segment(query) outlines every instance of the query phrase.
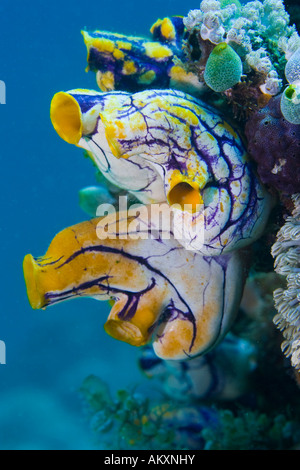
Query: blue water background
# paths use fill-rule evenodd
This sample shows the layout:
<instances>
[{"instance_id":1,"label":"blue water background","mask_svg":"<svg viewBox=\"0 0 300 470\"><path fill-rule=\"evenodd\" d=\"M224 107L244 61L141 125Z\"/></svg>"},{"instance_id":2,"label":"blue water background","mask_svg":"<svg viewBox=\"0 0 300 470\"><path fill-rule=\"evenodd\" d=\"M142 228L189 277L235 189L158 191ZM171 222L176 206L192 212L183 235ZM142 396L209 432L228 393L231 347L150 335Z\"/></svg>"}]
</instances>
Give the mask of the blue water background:
<instances>
[{"instance_id":1,"label":"blue water background","mask_svg":"<svg viewBox=\"0 0 300 470\"><path fill-rule=\"evenodd\" d=\"M55 133L49 118L49 107L52 96L58 91L79 88L97 89L94 73L85 73L86 61L86 50L80 30L84 28L89 30L98 29L145 36L156 18L174 14L186 15L190 8L199 8L199 2L185 2L177 0L91 1L66 0L38 1L19 1L1 0L0 79L6 83L6 104L0 106L1 206L0 242L1 252L1 290L0 339L6 343L7 365L0 365L0 449L94 449L93 436L85 419L77 391L83 379L91 373L98 375L109 383L113 391L143 380L136 363L137 349L106 336L103 325L109 312L108 303L87 299L74 300L42 311L32 311L27 299L22 269L23 256L30 252L35 256L43 255L55 234L62 229L87 218L78 205L78 190L95 182L94 169L90 161L84 158L82 150L66 143Z\"/></svg>"}]
</instances>

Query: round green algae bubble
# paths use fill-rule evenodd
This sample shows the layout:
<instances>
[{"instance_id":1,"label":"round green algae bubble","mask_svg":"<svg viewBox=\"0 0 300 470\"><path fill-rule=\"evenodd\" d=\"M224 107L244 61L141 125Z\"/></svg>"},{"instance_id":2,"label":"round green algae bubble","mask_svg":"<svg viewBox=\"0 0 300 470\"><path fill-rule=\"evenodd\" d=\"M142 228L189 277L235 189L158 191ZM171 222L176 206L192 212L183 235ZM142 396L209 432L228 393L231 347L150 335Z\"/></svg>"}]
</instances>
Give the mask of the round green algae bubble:
<instances>
[{"instance_id":1,"label":"round green algae bubble","mask_svg":"<svg viewBox=\"0 0 300 470\"><path fill-rule=\"evenodd\" d=\"M300 46L292 55L287 62L285 68L285 75L287 80L290 84L294 84L296 82L300 82Z\"/></svg>"},{"instance_id":2,"label":"round green algae bubble","mask_svg":"<svg viewBox=\"0 0 300 470\"><path fill-rule=\"evenodd\" d=\"M222 92L232 87L239 82L242 74L242 62L238 54L233 49L233 48L223 41L213 49L207 61L204 74L204 79L207 85L213 90L217 92Z\"/></svg>"},{"instance_id":3,"label":"round green algae bubble","mask_svg":"<svg viewBox=\"0 0 300 470\"><path fill-rule=\"evenodd\" d=\"M287 121L293 124L300 124L300 85L297 86L293 85L289 85L285 90L282 95L280 105L282 114Z\"/></svg>"}]
</instances>

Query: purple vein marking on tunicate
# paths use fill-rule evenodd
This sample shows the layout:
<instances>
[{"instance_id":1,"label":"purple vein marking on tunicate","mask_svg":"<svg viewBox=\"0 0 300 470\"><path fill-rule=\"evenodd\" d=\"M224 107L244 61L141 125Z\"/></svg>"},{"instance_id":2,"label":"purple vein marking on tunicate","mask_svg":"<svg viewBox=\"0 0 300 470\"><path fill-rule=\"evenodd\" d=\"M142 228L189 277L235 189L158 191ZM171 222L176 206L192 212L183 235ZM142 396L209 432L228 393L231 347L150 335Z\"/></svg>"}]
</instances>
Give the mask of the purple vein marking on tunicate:
<instances>
[{"instance_id":1,"label":"purple vein marking on tunicate","mask_svg":"<svg viewBox=\"0 0 300 470\"><path fill-rule=\"evenodd\" d=\"M170 301L158 319L149 329L149 334L152 334L154 330L162 324L168 323L177 320L181 315L183 319L191 322L193 327L193 337L189 347L189 353L192 349L196 338L196 324L194 316L192 312L184 312L175 306L173 299L170 299ZM157 334L157 337L160 341L164 336L164 332L160 335ZM183 349L183 353L188 357L191 356Z\"/></svg>"},{"instance_id":2,"label":"purple vein marking on tunicate","mask_svg":"<svg viewBox=\"0 0 300 470\"><path fill-rule=\"evenodd\" d=\"M208 154L206 157L206 153L204 148L199 148L197 141L196 130L196 126L190 126L190 131L191 133L190 138L191 146L195 149L199 159L203 160L206 164L208 169L208 173L212 176L213 174Z\"/></svg>"},{"instance_id":3,"label":"purple vein marking on tunicate","mask_svg":"<svg viewBox=\"0 0 300 470\"><path fill-rule=\"evenodd\" d=\"M250 224L250 227L252 224L250 235L254 229L255 225L255 220L258 210L257 204L262 199L257 196L257 189L253 175L251 177L251 182L249 200L247 207L247 209L243 215L244 215L244 222L242 228L241 226L241 231L242 233L242 229L248 229Z\"/></svg>"},{"instance_id":4,"label":"purple vein marking on tunicate","mask_svg":"<svg viewBox=\"0 0 300 470\"><path fill-rule=\"evenodd\" d=\"M241 213L238 218L236 218L233 222L231 218L231 216L229 222L228 220L228 225L237 225L241 220L243 217L246 221L248 216L249 211L250 209L250 216L252 215L253 217L253 212L255 209L257 198L257 193L256 191L254 178L250 171L249 173L248 171L249 182L248 191L247 189L248 195L248 201L242 204L246 206L245 207L244 209ZM241 226L241 232L243 227L244 229L245 221L242 228ZM224 229L225 231L227 227L225 225ZM241 180L244 176L244 174L241 178Z\"/></svg>"},{"instance_id":5,"label":"purple vein marking on tunicate","mask_svg":"<svg viewBox=\"0 0 300 470\"><path fill-rule=\"evenodd\" d=\"M215 223L215 224L219 226L219 224L217 220L215 220L217 212L220 210L220 206L221 192L219 187L215 187L215 188L218 192L218 200L216 204L215 205L213 212L209 211L208 213L207 209L204 213L205 217L205 227L206 227L212 224L213 220Z\"/></svg>"},{"instance_id":6,"label":"purple vein marking on tunicate","mask_svg":"<svg viewBox=\"0 0 300 470\"><path fill-rule=\"evenodd\" d=\"M141 108L136 107L133 102L132 104L132 109L135 111L130 111L131 114L139 113L142 117L145 123L147 132L146 131L146 136L144 137L139 136L134 139L133 138L127 139L117 139L121 142L125 152L132 149L133 148L138 145L147 144L149 147L153 144L158 144L158 142L161 146L165 146L167 145L163 140L155 138L152 138L152 141L149 141L148 137L149 133L150 135L148 121L147 123L148 116L147 116L141 112L149 103L147 103ZM124 117L122 118L130 116L129 115L128 111ZM160 129L162 128L157 127ZM119 115L121 114L120 112Z\"/></svg>"},{"instance_id":7,"label":"purple vein marking on tunicate","mask_svg":"<svg viewBox=\"0 0 300 470\"><path fill-rule=\"evenodd\" d=\"M153 136L153 131L157 130L160 131L164 138L167 136L170 137L171 128L167 128L162 124L157 124L158 120L154 118L151 117L153 116L145 116L145 120L147 128L147 142L149 139L148 135L150 135L153 140L163 141L166 145L167 141L167 138L166 140L162 139L158 139L158 138ZM155 124L150 123L152 120Z\"/></svg>"},{"instance_id":8,"label":"purple vein marking on tunicate","mask_svg":"<svg viewBox=\"0 0 300 470\"><path fill-rule=\"evenodd\" d=\"M171 105L174 104L172 98L176 97L182 100L191 101L189 102L195 103L199 105L198 101L194 101L192 97L178 90L172 90L169 89L165 90L152 90L148 91L147 96L147 98L151 100L153 99L160 98L164 97L167 103ZM166 98L171 97L171 101L170 101Z\"/></svg>"},{"instance_id":9,"label":"purple vein marking on tunicate","mask_svg":"<svg viewBox=\"0 0 300 470\"><path fill-rule=\"evenodd\" d=\"M150 104L148 103L147 103L143 106L140 108L139 108L131 103L130 104L124 103L121 105L123 106L118 109L117 119L119 120L123 119L128 118L138 112L142 114L142 110L145 108ZM131 95L130 98L132 98Z\"/></svg>"},{"instance_id":10,"label":"purple vein marking on tunicate","mask_svg":"<svg viewBox=\"0 0 300 470\"><path fill-rule=\"evenodd\" d=\"M103 172L108 173L109 173L111 166L105 152L95 140L94 141L93 135L89 136L84 136L89 140L87 141L92 141L95 146L99 149L104 157L105 160L107 165L107 169Z\"/></svg>"},{"instance_id":11,"label":"purple vein marking on tunicate","mask_svg":"<svg viewBox=\"0 0 300 470\"><path fill-rule=\"evenodd\" d=\"M156 283L154 278L151 278L151 284L149 285L144 289L138 292L132 292L113 288L114 291L119 292L120 292L127 295L127 299L126 303L123 308L119 311L118 316L121 319L125 321L130 321L136 313L139 301L142 296L143 295L151 290L155 287Z\"/></svg>"},{"instance_id":12,"label":"purple vein marking on tunicate","mask_svg":"<svg viewBox=\"0 0 300 470\"><path fill-rule=\"evenodd\" d=\"M191 148L181 147L179 144L177 140L178 139L173 138L171 134L169 137L169 139L172 143L173 144L172 147L175 147L178 151L183 153L185 154L189 152Z\"/></svg>"},{"instance_id":13,"label":"purple vein marking on tunicate","mask_svg":"<svg viewBox=\"0 0 300 470\"><path fill-rule=\"evenodd\" d=\"M234 206L234 202L233 201L232 196L229 185L231 181L238 180L236 179L242 180L245 176L245 174L247 166L246 164L241 164L242 169L243 171L239 178L235 178L229 177L227 182L222 184L223 185L218 184L219 187L224 187L227 191L227 192L230 196L231 202L230 215L226 224L223 228L223 231L227 229L229 224L231 223L232 214ZM222 149L223 148L220 148L221 152L224 156L225 161L226 161L229 166L230 169L231 167L230 162L227 155L225 159L225 154ZM238 220L240 219L244 212L245 212L246 208L245 209L241 215ZM208 163L208 162L205 158L206 163ZM245 206L247 207L247 205L245 202ZM231 173L232 175L232 170Z\"/></svg>"},{"instance_id":14,"label":"purple vein marking on tunicate","mask_svg":"<svg viewBox=\"0 0 300 470\"><path fill-rule=\"evenodd\" d=\"M215 116L219 118L214 124L213 126L210 126L208 122L206 122L200 115L199 120L202 125L206 130L208 132L216 139L219 144L220 150L222 153L222 149L220 145L220 141L222 141L222 143L227 143L232 146L236 146L237 142L235 138L224 134L220 136L215 130L217 126L221 126L224 130L224 121L219 117L221 116Z\"/></svg>"},{"instance_id":15,"label":"purple vein marking on tunicate","mask_svg":"<svg viewBox=\"0 0 300 470\"><path fill-rule=\"evenodd\" d=\"M173 127L168 118L169 115L173 118L178 118L179 122L187 124L185 120L177 117L176 115L172 114L168 110L168 113L164 113L164 118L168 125L168 129L163 128L168 135L168 143L169 151L168 156L172 158L166 162L168 169L173 169L186 170L187 160L179 162L176 157L176 149L180 154L178 156L179 159L187 159L188 154L192 148L190 147L186 148L179 145L178 140L172 137L172 133ZM175 166L173 163L175 160ZM170 145L170 141L171 143L173 145Z\"/></svg>"},{"instance_id":16,"label":"purple vein marking on tunicate","mask_svg":"<svg viewBox=\"0 0 300 470\"><path fill-rule=\"evenodd\" d=\"M169 143L164 141L164 140L158 138L152 137L150 132L148 130L146 138L143 142L142 140L142 144L144 143L151 148L151 146L155 146L159 145L160 147L164 147L168 149L170 149L170 147ZM169 154L169 151L165 152L165 153ZM149 139L149 134L151 137L151 139ZM137 140L132 142L137 142ZM155 153L154 156L155 158Z\"/></svg>"},{"instance_id":17,"label":"purple vein marking on tunicate","mask_svg":"<svg viewBox=\"0 0 300 470\"><path fill-rule=\"evenodd\" d=\"M127 92L114 91L107 93L98 93L94 95L93 94L77 93L68 93L73 96L78 103L83 114L84 114L92 108L97 105L97 106L101 105L103 111L106 105L106 101L110 99L112 95L117 96L124 96L124 98L128 96Z\"/></svg>"},{"instance_id":18,"label":"purple vein marking on tunicate","mask_svg":"<svg viewBox=\"0 0 300 470\"><path fill-rule=\"evenodd\" d=\"M152 105L152 102L148 101L144 102L143 106L139 106L135 104L135 99L134 95L129 95L130 104L126 104L127 108L126 109L122 108L118 111L118 116L123 117L128 117L132 114L138 113L142 115L144 119L145 118L144 114L141 112L145 109L151 105Z\"/></svg>"},{"instance_id":19,"label":"purple vein marking on tunicate","mask_svg":"<svg viewBox=\"0 0 300 470\"><path fill-rule=\"evenodd\" d=\"M178 246L171 248L167 251L162 254L155 255L151 255L147 256L147 260L155 258L160 258L158 257L166 256L174 251L181 250L184 248L182 247L176 247ZM162 230L158 231L161 232L162 232ZM157 241L159 241L158 239Z\"/></svg>"},{"instance_id":20,"label":"purple vein marking on tunicate","mask_svg":"<svg viewBox=\"0 0 300 470\"><path fill-rule=\"evenodd\" d=\"M248 225L252 224L253 226L250 233L247 238L250 236L255 224L250 220L253 219L253 215L256 210L257 212L257 200L258 202L257 194L254 177L250 171L249 173L250 183L248 188L249 196L248 201L244 210L237 219L233 220L229 219L216 238L220 238L222 234L224 234L226 230L235 226L235 231L232 233L231 238L232 239L238 236L240 241L245 238L243 234ZM240 224L241 220L243 220L243 224Z\"/></svg>"},{"instance_id":21,"label":"purple vein marking on tunicate","mask_svg":"<svg viewBox=\"0 0 300 470\"><path fill-rule=\"evenodd\" d=\"M139 163L134 161L133 162L130 158L126 160L133 165L137 166L141 171L144 171L146 169L151 175L152 173L152 177L151 179L149 174L148 176L148 180L143 187L140 188L135 190L130 190L131 193L144 191L145 192L149 191L150 192L152 191L150 187L156 180L158 176L153 168L150 167L152 166L143 166Z\"/></svg>"},{"instance_id":22,"label":"purple vein marking on tunicate","mask_svg":"<svg viewBox=\"0 0 300 470\"><path fill-rule=\"evenodd\" d=\"M238 234L240 240L244 238L242 234L243 229L244 227L239 225L239 223L244 216L245 219L245 209L240 216L234 221L232 221L230 217L228 218L226 222L222 228L220 226L220 230L218 234L212 239L210 243L214 243L215 241L219 241L221 240L221 236L227 231L225 230L231 229L235 226L236 228L232 235L231 233L230 240L231 240L237 236ZM232 203L231 205L231 211L232 209ZM231 199L231 195L229 193L230 197ZM222 249L226 248L224 247L224 245Z\"/></svg>"},{"instance_id":23,"label":"purple vein marking on tunicate","mask_svg":"<svg viewBox=\"0 0 300 470\"><path fill-rule=\"evenodd\" d=\"M147 96L149 99L156 98L160 98L164 97L166 101L170 106L174 105L172 98L177 97L181 101L186 101L190 103L195 107L199 107L206 111L208 114L212 114L219 117L222 115L216 110L200 100L197 99L178 90L152 90L148 92ZM168 97L171 97L171 100L168 100ZM183 122L187 122L184 119ZM196 115L198 118L200 116ZM190 109L192 108L187 108Z\"/></svg>"},{"instance_id":24,"label":"purple vein marking on tunicate","mask_svg":"<svg viewBox=\"0 0 300 470\"><path fill-rule=\"evenodd\" d=\"M231 164L227 154L224 152L223 145L220 143L224 144L225 142L232 146L236 147L241 153L241 149L238 147L236 139L232 138L231 140L227 135L220 136L215 132L213 127L210 127L209 124L204 121L201 117L198 117L199 121L206 131L212 135L216 140L218 144L220 154L224 159L231 170L231 175L233 172L232 166ZM214 127L218 125L223 125L221 121L217 121ZM196 148L203 151L203 149L200 149L196 144Z\"/></svg>"},{"instance_id":25,"label":"purple vein marking on tunicate","mask_svg":"<svg viewBox=\"0 0 300 470\"><path fill-rule=\"evenodd\" d=\"M127 310L127 314L123 319L130 320L134 315L136 311L140 297L145 293L149 291L154 287L156 283L154 278L151 279L152 283L144 289L139 292L134 293L125 289L116 288L109 285L109 280L113 276L106 275L96 279L82 283L77 286L70 289L58 293L54 292L49 292L45 294L45 299L52 304L63 301L63 300L67 300L75 296L81 296L83 292L95 286L96 286L101 290L107 295L115 293L121 293L127 296L128 298L126 305L126 311L124 306L123 310L117 315L121 317L120 313L124 311L125 314ZM128 307L133 300L133 304L128 311ZM103 281L107 281L107 284L103 284ZM134 297L137 297L135 302Z\"/></svg>"},{"instance_id":26,"label":"purple vein marking on tunicate","mask_svg":"<svg viewBox=\"0 0 300 470\"><path fill-rule=\"evenodd\" d=\"M186 171L186 162L185 164L182 160L181 162L177 160L175 152L172 151L169 156L169 158L167 162L165 164L167 172L168 171L173 170Z\"/></svg>"},{"instance_id":27,"label":"purple vein marking on tunicate","mask_svg":"<svg viewBox=\"0 0 300 470\"><path fill-rule=\"evenodd\" d=\"M53 292L51 291L45 294L45 299L52 304L63 301L63 300L67 300L77 295L81 296L80 292L88 289L96 285L103 288L102 281L106 280L107 281L110 276L105 275L91 281L87 281L81 284L70 289L59 292ZM105 288L109 293L108 288L106 284Z\"/></svg>"},{"instance_id":28,"label":"purple vein marking on tunicate","mask_svg":"<svg viewBox=\"0 0 300 470\"><path fill-rule=\"evenodd\" d=\"M124 251L123 249L119 249L102 245L95 245L82 248L76 252L75 252L63 263L59 266L54 269L58 269L69 263L74 260L77 256L81 255L87 252L99 252L119 254L124 257L135 261L140 264L145 266L150 271L155 272L159 276L166 280L172 287L181 301L187 308L187 312L186 316L188 320L192 322L193 328L193 337L191 343L190 350L192 349L196 336L196 325L195 318L191 309L187 303L183 298L179 292L176 287L170 279L158 269L152 266L148 262L144 257L133 255L129 253Z\"/></svg>"},{"instance_id":29,"label":"purple vein marking on tunicate","mask_svg":"<svg viewBox=\"0 0 300 470\"><path fill-rule=\"evenodd\" d=\"M148 97L151 101L153 97L154 99L163 97L168 96L174 97L174 95L178 96L175 92L175 90L149 90L147 93L147 99ZM182 93L181 91L180 93Z\"/></svg>"},{"instance_id":30,"label":"purple vein marking on tunicate","mask_svg":"<svg viewBox=\"0 0 300 470\"><path fill-rule=\"evenodd\" d=\"M43 267L47 266L52 265L58 262L63 258L64 258L64 255L62 255L62 256L55 260L51 262L45 263L43 263L42 259L52 259L50 258L35 258L35 261L38 266ZM41 261L41 262L39 261L40 259Z\"/></svg>"},{"instance_id":31,"label":"purple vein marking on tunicate","mask_svg":"<svg viewBox=\"0 0 300 470\"><path fill-rule=\"evenodd\" d=\"M89 139L88 140L92 141L97 148L101 151L106 161L107 165L107 169L105 170L100 170L104 173L109 173L111 166L111 165L103 149L97 143L93 138L93 136L89 137L90 136L85 136ZM135 192L142 191L147 191L150 185L156 180L156 176L154 171L151 167L147 167L148 172L149 171L154 174L153 175L152 180L148 181L145 185L145 186L136 190L135 191ZM128 162L128 163L136 166L141 169L141 171L145 169L138 162L132 161L129 157Z\"/></svg>"},{"instance_id":32,"label":"purple vein marking on tunicate","mask_svg":"<svg viewBox=\"0 0 300 470\"><path fill-rule=\"evenodd\" d=\"M156 145L160 145L161 147L165 147L169 148L169 144L164 141L161 139L155 138L149 139L149 135L151 135L148 129L146 136L144 137L138 137L134 139L121 139L119 140L122 144L123 149L125 154L126 153L136 148L137 148L142 145L147 145L151 150L151 146ZM154 156L156 155L155 153Z\"/></svg>"},{"instance_id":33,"label":"purple vein marking on tunicate","mask_svg":"<svg viewBox=\"0 0 300 470\"><path fill-rule=\"evenodd\" d=\"M216 333L214 343L209 346L210 350L216 342L217 342L222 330L222 328L225 312L225 301L226 279L227 259L224 259L216 257L206 257L206 256L202 258L210 265L215 262L221 267L223 274L223 279L222 283L223 287L221 290L222 294L222 307L220 317L218 332ZM205 286L205 290L208 286L209 284L209 280ZM203 296L203 303L204 301L205 293Z\"/></svg>"},{"instance_id":34,"label":"purple vein marking on tunicate","mask_svg":"<svg viewBox=\"0 0 300 470\"><path fill-rule=\"evenodd\" d=\"M168 115L172 117L172 118L177 120L182 124L186 124L186 120L183 118L182 118L175 114L169 111L168 110Z\"/></svg>"}]
</instances>

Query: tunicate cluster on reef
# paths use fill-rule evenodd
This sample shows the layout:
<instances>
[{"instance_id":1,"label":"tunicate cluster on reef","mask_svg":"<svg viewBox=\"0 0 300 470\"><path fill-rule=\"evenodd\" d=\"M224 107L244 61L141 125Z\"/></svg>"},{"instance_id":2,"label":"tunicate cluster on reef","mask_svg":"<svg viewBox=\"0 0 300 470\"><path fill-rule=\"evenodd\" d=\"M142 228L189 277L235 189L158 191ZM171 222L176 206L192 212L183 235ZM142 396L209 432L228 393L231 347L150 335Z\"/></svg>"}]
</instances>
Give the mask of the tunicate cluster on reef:
<instances>
[{"instance_id":1,"label":"tunicate cluster on reef","mask_svg":"<svg viewBox=\"0 0 300 470\"><path fill-rule=\"evenodd\" d=\"M245 133L248 140L248 151L257 164L257 170L262 182L268 185L275 190L279 191L286 195L291 195L300 191L300 162L299 158L300 148L300 130L299 125L293 124L284 119L280 107L281 94L270 99L267 106L255 112L248 120L245 127Z\"/></svg>"},{"instance_id":2,"label":"tunicate cluster on reef","mask_svg":"<svg viewBox=\"0 0 300 470\"><path fill-rule=\"evenodd\" d=\"M142 349L139 365L144 374L160 386L155 390L147 385L146 395L120 389L114 399L105 383L95 376L87 377L80 390L90 415L92 428L107 448L169 450L203 449L228 450L300 448L299 397L296 383L282 372L284 358L280 349L281 335L272 322L284 333L282 348L297 372L300 368L300 262L300 131L295 110L286 99L294 102L300 82L299 62L300 38L281 0L254 0L242 6L238 0L202 0L199 10L192 10L186 18L176 16L157 20L150 29L151 39L141 38L103 31L82 31L87 50L88 70L95 72L99 91L82 88L57 92L51 101L50 117L57 134L68 143L83 148L99 172L96 184L82 189L79 194L80 207L93 218L61 230L53 239L44 257L26 255L23 264L29 302L34 309L42 309L68 299L88 297L109 302L112 307L104 326L105 331L114 338ZM296 208L278 233L272 249L276 272L272 271L270 248L274 240L272 211L276 192L285 200L291 195ZM278 412L284 398L289 410ZM286 80L289 84L281 96Z\"/></svg>"},{"instance_id":3,"label":"tunicate cluster on reef","mask_svg":"<svg viewBox=\"0 0 300 470\"><path fill-rule=\"evenodd\" d=\"M285 70L285 75L289 85L284 91L281 98L281 109L282 113L287 120L291 123L296 124L300 124L300 47L293 54L289 59L286 65Z\"/></svg>"}]
</instances>

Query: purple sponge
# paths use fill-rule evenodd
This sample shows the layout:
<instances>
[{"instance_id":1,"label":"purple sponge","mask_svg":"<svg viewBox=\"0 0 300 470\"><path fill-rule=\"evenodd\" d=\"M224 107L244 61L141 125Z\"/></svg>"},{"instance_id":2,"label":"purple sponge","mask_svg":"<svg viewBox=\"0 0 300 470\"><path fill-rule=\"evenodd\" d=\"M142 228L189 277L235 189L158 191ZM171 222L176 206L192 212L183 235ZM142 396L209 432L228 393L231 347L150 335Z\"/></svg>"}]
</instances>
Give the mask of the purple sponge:
<instances>
[{"instance_id":1,"label":"purple sponge","mask_svg":"<svg viewBox=\"0 0 300 470\"><path fill-rule=\"evenodd\" d=\"M281 94L275 97L270 99L267 106L256 112L250 117L245 126L245 132L248 142L248 152L257 164L257 170L262 182L285 195L289 195L300 192L300 125L292 124L287 121L283 116L280 109L280 104Z\"/></svg>"}]
</instances>

